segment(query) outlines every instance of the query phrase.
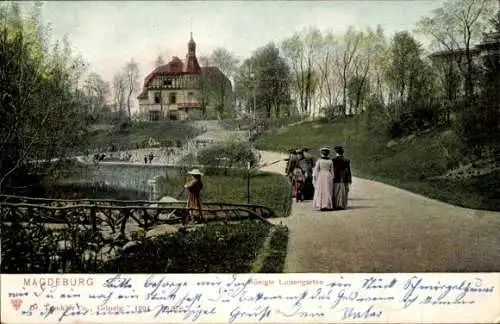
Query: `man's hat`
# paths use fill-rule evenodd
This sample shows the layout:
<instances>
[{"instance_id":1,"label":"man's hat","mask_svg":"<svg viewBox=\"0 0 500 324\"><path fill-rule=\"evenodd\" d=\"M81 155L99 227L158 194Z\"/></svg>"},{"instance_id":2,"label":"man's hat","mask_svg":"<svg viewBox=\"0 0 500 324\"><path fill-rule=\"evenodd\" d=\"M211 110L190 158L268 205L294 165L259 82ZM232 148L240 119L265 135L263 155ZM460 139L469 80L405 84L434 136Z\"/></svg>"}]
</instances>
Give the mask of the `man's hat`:
<instances>
[{"instance_id":1,"label":"man's hat","mask_svg":"<svg viewBox=\"0 0 500 324\"><path fill-rule=\"evenodd\" d=\"M300 154L304 152L304 150L302 149L297 149L296 152L298 154Z\"/></svg>"},{"instance_id":2,"label":"man's hat","mask_svg":"<svg viewBox=\"0 0 500 324\"><path fill-rule=\"evenodd\" d=\"M341 146L336 146L335 148L335 152L339 153L340 154L344 153L344 148Z\"/></svg>"}]
</instances>

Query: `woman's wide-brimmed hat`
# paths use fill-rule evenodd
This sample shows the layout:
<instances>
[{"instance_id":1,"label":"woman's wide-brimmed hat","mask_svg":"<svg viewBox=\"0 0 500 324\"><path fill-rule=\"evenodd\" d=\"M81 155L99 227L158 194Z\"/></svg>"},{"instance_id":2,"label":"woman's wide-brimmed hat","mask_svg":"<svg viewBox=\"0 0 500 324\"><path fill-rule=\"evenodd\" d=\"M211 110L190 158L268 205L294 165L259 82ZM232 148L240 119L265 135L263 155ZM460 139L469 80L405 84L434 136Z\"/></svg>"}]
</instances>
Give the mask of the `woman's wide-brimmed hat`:
<instances>
[{"instance_id":1,"label":"woman's wide-brimmed hat","mask_svg":"<svg viewBox=\"0 0 500 324\"><path fill-rule=\"evenodd\" d=\"M304 152L303 149L297 149L296 152L298 154L300 154Z\"/></svg>"},{"instance_id":2,"label":"woman's wide-brimmed hat","mask_svg":"<svg viewBox=\"0 0 500 324\"><path fill-rule=\"evenodd\" d=\"M321 149L320 147L320 152L330 152L330 149L327 147L322 147Z\"/></svg>"},{"instance_id":3,"label":"woman's wide-brimmed hat","mask_svg":"<svg viewBox=\"0 0 500 324\"><path fill-rule=\"evenodd\" d=\"M198 175L202 176L204 174L198 169L192 169L192 170L188 172L188 174L193 175Z\"/></svg>"}]
</instances>

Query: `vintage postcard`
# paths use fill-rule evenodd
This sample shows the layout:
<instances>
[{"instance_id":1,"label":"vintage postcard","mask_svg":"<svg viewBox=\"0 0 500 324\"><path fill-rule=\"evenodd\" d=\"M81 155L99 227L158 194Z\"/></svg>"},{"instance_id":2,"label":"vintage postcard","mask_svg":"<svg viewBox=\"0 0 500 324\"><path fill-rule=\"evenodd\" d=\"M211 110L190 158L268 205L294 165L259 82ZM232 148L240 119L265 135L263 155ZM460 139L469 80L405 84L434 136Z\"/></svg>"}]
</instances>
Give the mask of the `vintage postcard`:
<instances>
[{"instance_id":1,"label":"vintage postcard","mask_svg":"<svg viewBox=\"0 0 500 324\"><path fill-rule=\"evenodd\" d=\"M0 205L1 323L176 323L187 322L220 323L500 323L500 0L333 1L67 1L3 2L0 7Z\"/></svg>"}]
</instances>

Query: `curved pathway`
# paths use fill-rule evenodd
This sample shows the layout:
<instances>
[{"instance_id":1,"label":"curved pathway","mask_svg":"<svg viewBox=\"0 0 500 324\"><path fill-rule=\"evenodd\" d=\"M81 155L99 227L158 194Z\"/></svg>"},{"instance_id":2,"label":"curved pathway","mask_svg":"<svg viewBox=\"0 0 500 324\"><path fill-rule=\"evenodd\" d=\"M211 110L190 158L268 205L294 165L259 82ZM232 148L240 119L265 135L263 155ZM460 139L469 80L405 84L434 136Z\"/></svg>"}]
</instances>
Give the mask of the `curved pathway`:
<instances>
[{"instance_id":1,"label":"curved pathway","mask_svg":"<svg viewBox=\"0 0 500 324\"><path fill-rule=\"evenodd\" d=\"M454 206L424 197L404 190L377 182L353 177L353 183L349 199L349 208L343 211L321 212L313 210L312 202L294 203L290 217L274 220L288 226L290 233L286 266L288 272L461 272L487 272L500 271L500 212L470 210ZM286 156L280 153L261 151L262 162L271 163ZM285 161L262 168L266 171L284 173Z\"/></svg>"}]
</instances>

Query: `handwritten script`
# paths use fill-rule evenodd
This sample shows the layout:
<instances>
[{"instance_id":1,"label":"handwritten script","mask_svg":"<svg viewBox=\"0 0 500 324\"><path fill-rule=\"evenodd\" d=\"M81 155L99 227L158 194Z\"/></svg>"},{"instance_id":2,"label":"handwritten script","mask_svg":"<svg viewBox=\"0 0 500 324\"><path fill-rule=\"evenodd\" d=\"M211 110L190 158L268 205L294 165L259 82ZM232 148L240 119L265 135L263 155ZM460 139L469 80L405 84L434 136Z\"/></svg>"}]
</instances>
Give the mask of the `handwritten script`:
<instances>
[{"instance_id":1,"label":"handwritten script","mask_svg":"<svg viewBox=\"0 0 500 324\"><path fill-rule=\"evenodd\" d=\"M498 307L499 295L497 291L498 275L492 274L390 274L302 275L298 274L274 275L172 275L164 274L137 275L1 275L2 318L7 322L51 322L96 321L104 323L123 323L125 318L134 322L202 322L217 323L294 322L298 323L311 322L405 322L426 321L425 313L443 317L443 321L462 322L469 318L465 314L481 314L490 305Z\"/></svg>"}]
</instances>

